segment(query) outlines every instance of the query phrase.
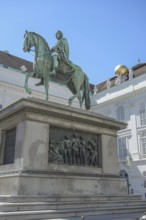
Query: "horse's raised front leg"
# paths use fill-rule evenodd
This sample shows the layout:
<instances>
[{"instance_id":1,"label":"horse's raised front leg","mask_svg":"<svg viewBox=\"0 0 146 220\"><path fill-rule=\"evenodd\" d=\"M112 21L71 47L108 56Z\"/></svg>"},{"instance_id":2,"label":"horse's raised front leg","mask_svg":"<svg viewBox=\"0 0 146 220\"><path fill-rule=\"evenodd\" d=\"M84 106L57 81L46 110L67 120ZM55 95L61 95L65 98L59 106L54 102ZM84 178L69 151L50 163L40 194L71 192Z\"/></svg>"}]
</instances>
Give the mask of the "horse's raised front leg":
<instances>
[{"instance_id":1,"label":"horse's raised front leg","mask_svg":"<svg viewBox=\"0 0 146 220\"><path fill-rule=\"evenodd\" d=\"M27 73L25 77L25 85L24 86L27 92L30 94L32 93L32 91L29 87L28 89L28 80L30 76L31 78L34 74L34 72L30 72L32 73Z\"/></svg>"}]
</instances>

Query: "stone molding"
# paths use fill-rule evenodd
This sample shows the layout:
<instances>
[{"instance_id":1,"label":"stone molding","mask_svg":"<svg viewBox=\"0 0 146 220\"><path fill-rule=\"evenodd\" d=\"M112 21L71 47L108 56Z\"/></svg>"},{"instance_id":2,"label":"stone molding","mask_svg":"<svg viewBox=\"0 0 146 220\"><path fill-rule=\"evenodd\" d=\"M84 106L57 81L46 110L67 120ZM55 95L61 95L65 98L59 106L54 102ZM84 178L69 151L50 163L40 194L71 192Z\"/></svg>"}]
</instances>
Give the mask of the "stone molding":
<instances>
[{"instance_id":1,"label":"stone molding","mask_svg":"<svg viewBox=\"0 0 146 220\"><path fill-rule=\"evenodd\" d=\"M0 171L0 177L8 176L12 175L12 176L16 175L20 176L24 175L33 176L64 176L68 177L66 176L75 177L88 177L111 178L121 179L122 178L118 175L110 174L102 174L88 173L72 172L55 171L49 170L48 171L44 170L13 170L11 171Z\"/></svg>"},{"instance_id":2,"label":"stone molding","mask_svg":"<svg viewBox=\"0 0 146 220\"><path fill-rule=\"evenodd\" d=\"M71 107L67 107L63 105L51 102L47 102L42 100L31 98L27 99L24 98L9 106L5 109L1 111L0 116L0 123L8 121L14 119L21 117L22 119L22 117L29 120L30 118L30 114L36 115L42 117L42 116L49 117L45 119L45 122L48 123L48 118L60 119L63 120L76 123L89 125L94 126L98 126L101 128L105 128L116 131L120 129L124 129L125 127L125 123L120 123L110 118L106 117L106 118L98 114L92 112L88 112L84 110L78 109Z\"/></svg>"}]
</instances>

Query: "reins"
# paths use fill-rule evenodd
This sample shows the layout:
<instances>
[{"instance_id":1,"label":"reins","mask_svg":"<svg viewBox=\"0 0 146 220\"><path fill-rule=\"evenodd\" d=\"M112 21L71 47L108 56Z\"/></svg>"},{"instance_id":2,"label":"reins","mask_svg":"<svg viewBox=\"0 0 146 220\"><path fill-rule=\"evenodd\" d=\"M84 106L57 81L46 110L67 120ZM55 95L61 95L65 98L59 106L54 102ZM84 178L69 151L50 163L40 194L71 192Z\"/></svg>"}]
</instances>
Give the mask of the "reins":
<instances>
[{"instance_id":1,"label":"reins","mask_svg":"<svg viewBox=\"0 0 146 220\"><path fill-rule=\"evenodd\" d=\"M29 49L30 51L38 53L47 54L51 54L51 50L50 52L39 52L35 50L31 49Z\"/></svg>"}]
</instances>

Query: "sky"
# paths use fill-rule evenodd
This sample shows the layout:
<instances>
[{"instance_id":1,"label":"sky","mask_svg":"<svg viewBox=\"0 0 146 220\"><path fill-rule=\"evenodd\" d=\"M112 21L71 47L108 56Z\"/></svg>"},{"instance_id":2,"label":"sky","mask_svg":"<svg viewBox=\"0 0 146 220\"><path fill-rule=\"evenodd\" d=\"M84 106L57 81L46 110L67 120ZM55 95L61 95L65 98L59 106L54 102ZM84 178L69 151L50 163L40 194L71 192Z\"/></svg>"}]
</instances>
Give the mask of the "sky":
<instances>
[{"instance_id":1,"label":"sky","mask_svg":"<svg viewBox=\"0 0 146 220\"><path fill-rule=\"evenodd\" d=\"M114 76L115 75L114 70L117 65L123 64L130 68L140 63L146 62L146 0L0 0L0 23L1 27L0 36L0 50L2 51L7 50L11 54L30 61L34 62L34 52L27 53L23 52L23 43L25 30L36 32L45 38L51 48L56 44L55 32L60 29L68 40L70 53L70 60L81 67L83 71L87 74L90 83L94 84L98 84Z\"/></svg>"}]
</instances>

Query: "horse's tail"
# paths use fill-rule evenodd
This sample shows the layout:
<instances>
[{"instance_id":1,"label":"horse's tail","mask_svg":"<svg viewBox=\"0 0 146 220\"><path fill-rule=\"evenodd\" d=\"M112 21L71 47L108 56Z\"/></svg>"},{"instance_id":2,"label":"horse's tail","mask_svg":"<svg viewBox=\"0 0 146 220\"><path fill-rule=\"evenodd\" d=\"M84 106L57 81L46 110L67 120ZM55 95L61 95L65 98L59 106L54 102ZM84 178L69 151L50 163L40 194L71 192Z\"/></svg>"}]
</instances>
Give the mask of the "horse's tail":
<instances>
[{"instance_id":1,"label":"horse's tail","mask_svg":"<svg viewBox=\"0 0 146 220\"><path fill-rule=\"evenodd\" d=\"M85 73L84 76L84 89L82 101L83 100L85 99L85 106L86 110L89 110L91 106L90 93L90 88L88 78Z\"/></svg>"}]
</instances>

